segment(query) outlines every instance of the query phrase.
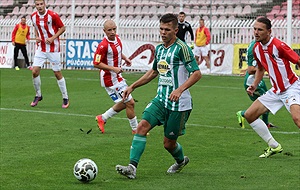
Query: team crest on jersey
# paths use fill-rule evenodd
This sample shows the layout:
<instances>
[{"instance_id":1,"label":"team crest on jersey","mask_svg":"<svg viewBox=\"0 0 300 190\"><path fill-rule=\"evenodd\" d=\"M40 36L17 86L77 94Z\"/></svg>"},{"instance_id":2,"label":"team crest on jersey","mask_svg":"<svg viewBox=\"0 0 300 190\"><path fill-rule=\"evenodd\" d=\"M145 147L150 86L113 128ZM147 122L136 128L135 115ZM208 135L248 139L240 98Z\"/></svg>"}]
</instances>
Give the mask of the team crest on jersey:
<instances>
[{"instance_id":1,"label":"team crest on jersey","mask_svg":"<svg viewBox=\"0 0 300 190\"><path fill-rule=\"evenodd\" d=\"M160 60L157 65L158 72L163 75L167 73L170 69L170 67L166 60Z\"/></svg>"}]
</instances>

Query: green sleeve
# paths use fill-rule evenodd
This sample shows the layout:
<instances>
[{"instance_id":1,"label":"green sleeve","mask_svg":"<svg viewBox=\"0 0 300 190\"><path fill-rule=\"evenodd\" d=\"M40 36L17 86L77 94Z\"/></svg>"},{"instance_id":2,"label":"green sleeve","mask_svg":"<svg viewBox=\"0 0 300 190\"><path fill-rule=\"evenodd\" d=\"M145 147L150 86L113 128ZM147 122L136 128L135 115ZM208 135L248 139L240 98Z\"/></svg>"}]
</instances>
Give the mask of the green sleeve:
<instances>
[{"instance_id":1,"label":"green sleeve","mask_svg":"<svg viewBox=\"0 0 300 190\"><path fill-rule=\"evenodd\" d=\"M247 49L247 65L250 66L256 66L256 62L254 58L253 52L253 48L256 42L255 40L253 41L249 44L249 45Z\"/></svg>"},{"instance_id":2,"label":"green sleeve","mask_svg":"<svg viewBox=\"0 0 300 190\"><path fill-rule=\"evenodd\" d=\"M152 67L153 70L157 70L157 61L158 63L157 58L157 53L158 45L155 50L154 57L154 61Z\"/></svg>"},{"instance_id":3,"label":"green sleeve","mask_svg":"<svg viewBox=\"0 0 300 190\"><path fill-rule=\"evenodd\" d=\"M199 70L199 68L193 53L190 47L184 43L183 45L182 43L182 47L179 52L179 55L181 59L185 65L185 67L189 73L191 73L197 70Z\"/></svg>"}]
</instances>

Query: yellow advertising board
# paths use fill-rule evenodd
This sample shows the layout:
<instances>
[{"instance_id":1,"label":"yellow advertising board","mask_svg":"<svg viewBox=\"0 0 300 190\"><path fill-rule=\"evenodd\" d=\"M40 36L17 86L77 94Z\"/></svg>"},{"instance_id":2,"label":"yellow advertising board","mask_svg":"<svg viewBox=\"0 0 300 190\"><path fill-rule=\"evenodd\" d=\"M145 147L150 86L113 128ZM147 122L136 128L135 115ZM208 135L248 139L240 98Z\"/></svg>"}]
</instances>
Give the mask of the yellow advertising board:
<instances>
[{"instance_id":1,"label":"yellow advertising board","mask_svg":"<svg viewBox=\"0 0 300 190\"><path fill-rule=\"evenodd\" d=\"M234 50L233 67L233 74L240 74L244 71L243 70L247 69L246 54L248 44L235 44L234 46ZM300 57L300 44L292 44L292 46L293 50L297 52ZM294 64L291 63L291 65L293 69L298 76L300 75L300 68Z\"/></svg>"}]
</instances>

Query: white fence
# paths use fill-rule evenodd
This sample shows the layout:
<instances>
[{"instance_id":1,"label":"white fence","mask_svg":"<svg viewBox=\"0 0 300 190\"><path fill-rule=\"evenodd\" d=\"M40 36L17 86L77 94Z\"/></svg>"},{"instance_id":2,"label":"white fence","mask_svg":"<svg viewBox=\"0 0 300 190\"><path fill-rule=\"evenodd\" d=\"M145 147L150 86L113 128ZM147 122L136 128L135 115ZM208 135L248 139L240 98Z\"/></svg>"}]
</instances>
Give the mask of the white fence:
<instances>
[{"instance_id":1,"label":"white fence","mask_svg":"<svg viewBox=\"0 0 300 190\"><path fill-rule=\"evenodd\" d=\"M249 43L253 38L252 26L255 20L216 20L206 23L206 26L211 29L212 39L211 43L215 44L222 43L229 43L233 44L242 43ZM123 39L127 40L144 41L156 42L160 41L159 32L159 24L158 20L128 20L120 19L120 25L118 31L119 36ZM103 30L103 24L105 20L93 19L76 19L74 23L74 28L73 39L101 39L104 37ZM0 23L1 30L0 35L0 40L11 40L11 33L16 23L20 21L19 19L2 19ZM284 41L287 41L287 24L286 20L273 20L272 23L273 27L272 31L272 35ZM300 44L300 20L292 20L292 43ZM61 39L67 39L71 38L71 19L65 19L63 21L67 28L66 32L62 35ZM198 27L198 20L191 22L191 24L194 30ZM31 28L31 37L34 37L33 28ZM32 26L31 21L28 19L28 25Z\"/></svg>"}]
</instances>

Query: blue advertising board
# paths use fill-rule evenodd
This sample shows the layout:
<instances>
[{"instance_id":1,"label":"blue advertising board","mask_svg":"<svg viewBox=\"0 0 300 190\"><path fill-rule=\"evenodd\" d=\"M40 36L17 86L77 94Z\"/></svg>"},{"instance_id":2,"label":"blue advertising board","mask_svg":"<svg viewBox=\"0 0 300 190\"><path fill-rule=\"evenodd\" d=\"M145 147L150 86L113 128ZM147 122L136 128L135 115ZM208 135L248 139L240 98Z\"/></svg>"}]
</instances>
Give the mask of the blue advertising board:
<instances>
[{"instance_id":1,"label":"blue advertising board","mask_svg":"<svg viewBox=\"0 0 300 190\"><path fill-rule=\"evenodd\" d=\"M93 68L93 64L94 52L96 51L98 44L103 40L89 40L71 39L67 39L66 44L66 66L69 67L74 67L89 68Z\"/></svg>"}]
</instances>

